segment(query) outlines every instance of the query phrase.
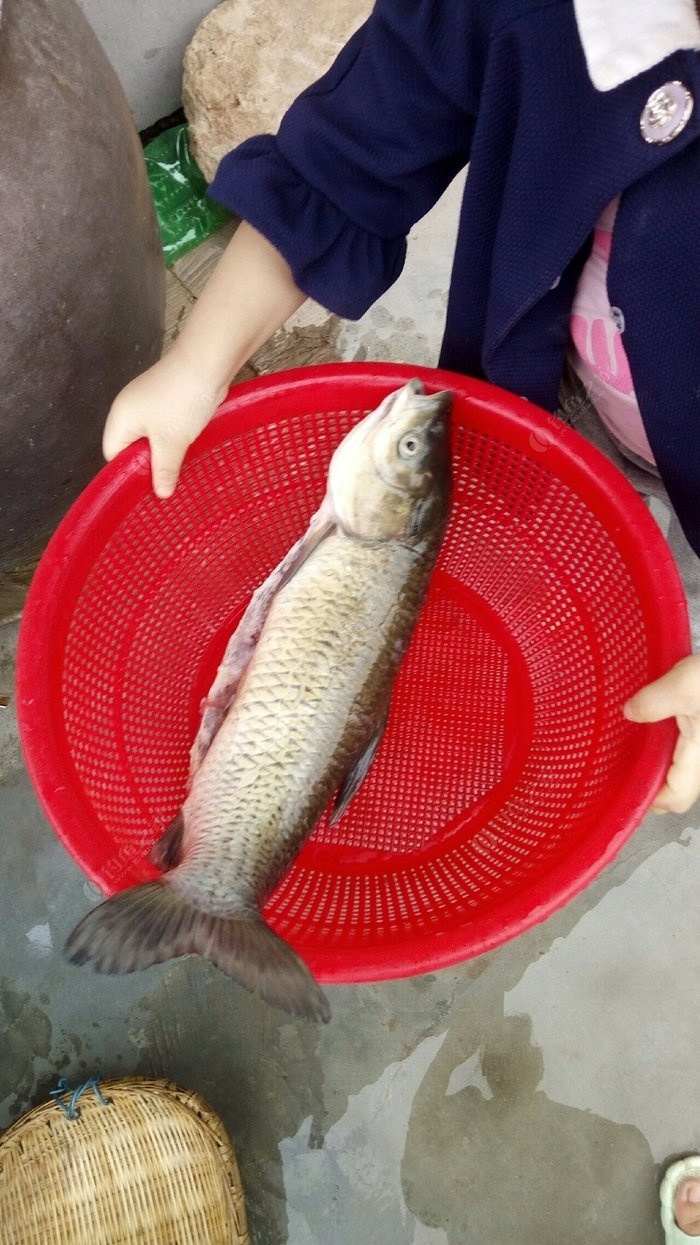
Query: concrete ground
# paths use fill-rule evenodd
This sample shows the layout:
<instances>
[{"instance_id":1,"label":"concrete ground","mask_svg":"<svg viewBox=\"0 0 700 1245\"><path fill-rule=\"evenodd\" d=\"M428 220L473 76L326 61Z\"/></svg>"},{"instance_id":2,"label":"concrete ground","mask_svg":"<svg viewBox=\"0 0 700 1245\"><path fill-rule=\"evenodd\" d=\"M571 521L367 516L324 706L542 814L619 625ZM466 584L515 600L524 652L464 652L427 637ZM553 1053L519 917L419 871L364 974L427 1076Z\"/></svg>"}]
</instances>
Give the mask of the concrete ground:
<instances>
[{"instance_id":1,"label":"concrete ground","mask_svg":"<svg viewBox=\"0 0 700 1245\"><path fill-rule=\"evenodd\" d=\"M200 1092L219 1111L233 1138L243 1172L253 1245L656 1245L663 1240L657 1209L659 1176L667 1160L700 1147L700 1058L697 1051L695 976L700 933L700 815L648 817L613 865L586 892L539 927L489 955L436 974L385 984L330 989L334 1020L323 1029L275 1013L199 960L182 960L124 979L100 978L66 964L60 950L66 935L97 897L47 826L21 764L11 695L17 622L0 629L0 691L11 698L0 714L0 829L4 862L0 878L0 1128L43 1099L62 1074L75 1084L89 1076L164 1075ZM340 354L434 362L448 274L433 262L453 226L457 189L417 231L409 271L399 287L358 326L342 326L312 308L254 362L257 369ZM195 296L219 242L184 260L169 282L170 336Z\"/></svg>"}]
</instances>

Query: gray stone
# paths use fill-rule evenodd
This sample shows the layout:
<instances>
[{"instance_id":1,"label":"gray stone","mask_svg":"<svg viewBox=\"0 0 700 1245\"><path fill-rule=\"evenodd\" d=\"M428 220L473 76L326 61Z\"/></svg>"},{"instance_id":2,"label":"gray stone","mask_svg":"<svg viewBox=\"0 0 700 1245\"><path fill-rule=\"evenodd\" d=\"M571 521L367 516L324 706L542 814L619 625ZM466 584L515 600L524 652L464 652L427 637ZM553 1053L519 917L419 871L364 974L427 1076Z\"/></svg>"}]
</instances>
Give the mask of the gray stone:
<instances>
[{"instance_id":1,"label":"gray stone","mask_svg":"<svg viewBox=\"0 0 700 1245\"><path fill-rule=\"evenodd\" d=\"M12 567L36 553L63 514L101 464L100 442L105 418L116 392L159 355L164 319L164 271L154 211L140 144L120 85L85 18L73 0L3 0L0 34L0 222L0 286L3 292L0 325L0 571Z\"/></svg>"},{"instance_id":2,"label":"gray stone","mask_svg":"<svg viewBox=\"0 0 700 1245\"><path fill-rule=\"evenodd\" d=\"M324 8L322 19L318 7L301 0L225 0L201 23L185 55L183 101L189 124L193 154L208 180L212 180L222 156L245 139L256 134L276 131L281 117L298 93L327 70L342 46L367 17L372 7L372 0L337 0Z\"/></svg>"}]
</instances>

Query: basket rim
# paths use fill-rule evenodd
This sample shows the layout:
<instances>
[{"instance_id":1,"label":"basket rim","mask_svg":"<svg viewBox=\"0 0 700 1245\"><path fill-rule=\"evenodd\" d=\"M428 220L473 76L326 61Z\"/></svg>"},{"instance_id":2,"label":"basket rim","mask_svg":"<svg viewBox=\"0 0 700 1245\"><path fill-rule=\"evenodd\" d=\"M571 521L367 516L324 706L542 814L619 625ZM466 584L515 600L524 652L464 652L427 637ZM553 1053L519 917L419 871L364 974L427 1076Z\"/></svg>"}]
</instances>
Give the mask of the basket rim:
<instances>
[{"instance_id":1,"label":"basket rim","mask_svg":"<svg viewBox=\"0 0 700 1245\"><path fill-rule=\"evenodd\" d=\"M128 1097L133 1100L134 1095L155 1096L164 1100L169 1099L177 1103L179 1109L184 1109L195 1115L210 1133L221 1149L234 1151L222 1121L212 1107L197 1091L185 1089L169 1078L128 1076L110 1079L95 1078L101 1094L105 1096ZM59 1125L72 1123L53 1099L49 1098L32 1107L0 1133L0 1159L4 1147L15 1141L19 1133L31 1123L55 1119ZM95 1101L87 1094L79 1100L81 1108L88 1103L92 1110Z\"/></svg>"},{"instance_id":2,"label":"basket rim","mask_svg":"<svg viewBox=\"0 0 700 1245\"><path fill-rule=\"evenodd\" d=\"M291 409L300 388L306 393L305 411L366 409L352 404L352 394L372 390L376 399L415 376L431 390L450 388L468 404L470 425L512 446L541 466L545 450L548 470L579 492L585 484L587 504L614 539L635 582L650 635L649 646L659 675L690 651L690 631L684 591L676 565L656 521L630 483L607 458L576 431L526 399L486 382L439 369L401 364L319 364L234 384L216 415L186 456L186 464L219 444L223 420L231 436L271 424L262 396L276 404L274 423L303 416ZM89 804L58 762L56 725L35 691L50 686L51 638L69 616L71 580L85 580L86 570L77 575L70 556L77 546L96 555L104 543L95 537L95 520L144 496L150 485L147 443L139 440L101 470L61 522L47 548L32 581L20 629L17 660L17 708L20 739L29 775L44 812L72 857L103 890L104 843L112 841L97 827ZM332 983L375 981L431 971L488 951L543 920L585 888L615 856L648 810L668 768L677 734L674 720L639 728L640 744L632 780L612 799L603 834L598 826L559 863L540 873L526 888L526 911L522 891L514 892L488 915L479 914L480 931L465 943L466 924L454 931L430 931L402 942L400 958L393 945L387 963L387 948L352 947L352 963L323 947L294 942L321 981ZM77 820L91 831L90 849L82 841L79 851L65 828ZM117 889L136 881L126 869ZM346 392L342 404L338 399L339 386ZM313 836L300 855L313 848Z\"/></svg>"}]
</instances>

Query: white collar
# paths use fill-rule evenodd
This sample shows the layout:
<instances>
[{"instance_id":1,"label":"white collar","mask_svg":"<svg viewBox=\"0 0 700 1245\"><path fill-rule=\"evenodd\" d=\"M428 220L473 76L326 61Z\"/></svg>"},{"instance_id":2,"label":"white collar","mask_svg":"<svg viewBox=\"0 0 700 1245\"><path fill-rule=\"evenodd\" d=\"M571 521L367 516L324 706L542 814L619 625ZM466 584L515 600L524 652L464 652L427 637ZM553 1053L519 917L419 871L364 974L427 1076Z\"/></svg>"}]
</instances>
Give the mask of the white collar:
<instances>
[{"instance_id":1,"label":"white collar","mask_svg":"<svg viewBox=\"0 0 700 1245\"><path fill-rule=\"evenodd\" d=\"M574 0L576 19L592 83L599 91L607 91L650 68L678 49L700 48L700 24L693 0Z\"/></svg>"}]
</instances>

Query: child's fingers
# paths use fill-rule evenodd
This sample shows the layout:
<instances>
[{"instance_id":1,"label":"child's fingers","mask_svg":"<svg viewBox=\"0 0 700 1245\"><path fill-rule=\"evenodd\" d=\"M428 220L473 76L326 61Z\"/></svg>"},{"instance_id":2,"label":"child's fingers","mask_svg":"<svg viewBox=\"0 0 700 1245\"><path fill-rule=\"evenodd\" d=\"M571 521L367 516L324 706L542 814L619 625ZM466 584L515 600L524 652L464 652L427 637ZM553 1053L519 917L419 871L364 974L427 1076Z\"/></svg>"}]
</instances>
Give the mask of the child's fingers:
<instances>
[{"instance_id":1,"label":"child's fingers","mask_svg":"<svg viewBox=\"0 0 700 1245\"><path fill-rule=\"evenodd\" d=\"M172 495L176 486L182 464L189 442L176 439L172 437L152 437L151 442L152 474L154 493L160 498L165 499Z\"/></svg>"},{"instance_id":2,"label":"child's fingers","mask_svg":"<svg viewBox=\"0 0 700 1245\"><path fill-rule=\"evenodd\" d=\"M680 735L675 748L673 760L667 776L665 784L654 801L653 811L683 813L688 811L700 794L700 742Z\"/></svg>"},{"instance_id":3,"label":"child's fingers","mask_svg":"<svg viewBox=\"0 0 700 1245\"><path fill-rule=\"evenodd\" d=\"M655 722L671 717L686 714L700 714L700 659L695 655L680 661L665 675L642 689L628 701L623 710L626 717L637 722Z\"/></svg>"}]
</instances>

